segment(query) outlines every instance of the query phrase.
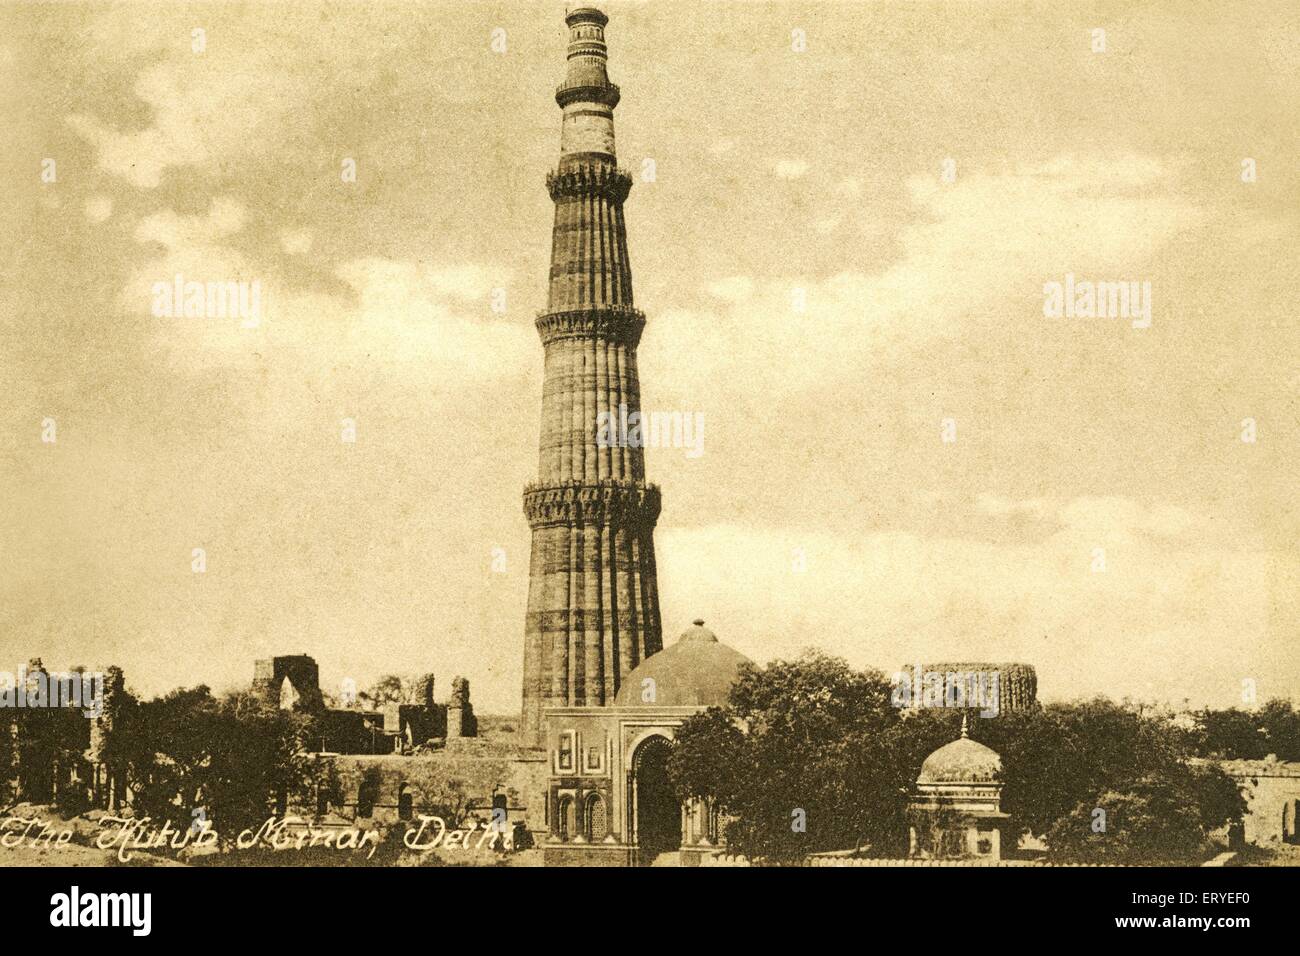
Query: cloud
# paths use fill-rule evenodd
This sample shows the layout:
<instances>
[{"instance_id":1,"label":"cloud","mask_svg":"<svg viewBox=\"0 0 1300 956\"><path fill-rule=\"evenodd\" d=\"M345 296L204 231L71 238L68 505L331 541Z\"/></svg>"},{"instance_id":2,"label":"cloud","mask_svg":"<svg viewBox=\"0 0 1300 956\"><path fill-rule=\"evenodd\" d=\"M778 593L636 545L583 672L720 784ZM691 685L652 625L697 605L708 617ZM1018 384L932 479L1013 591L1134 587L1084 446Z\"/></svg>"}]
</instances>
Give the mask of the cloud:
<instances>
[{"instance_id":1,"label":"cloud","mask_svg":"<svg viewBox=\"0 0 1300 956\"><path fill-rule=\"evenodd\" d=\"M135 95L153 110L153 124L136 130L120 130L91 115L77 112L67 117L68 125L96 148L99 168L141 189L157 188L169 167L209 166L228 156L256 154L267 149L271 138L266 133L282 125L309 90L287 72L261 69L259 64L240 61L250 50L233 50L222 44L213 44L207 53L198 56L185 49L142 71L134 86Z\"/></svg>"},{"instance_id":2,"label":"cloud","mask_svg":"<svg viewBox=\"0 0 1300 956\"><path fill-rule=\"evenodd\" d=\"M245 206L231 197L217 197L211 201L208 213L204 215L182 216L171 210L166 210L146 216L137 227L135 236L138 242L158 242L170 249L181 249L189 246L206 245L231 236L243 230L246 214Z\"/></svg>"},{"instance_id":3,"label":"cloud","mask_svg":"<svg viewBox=\"0 0 1300 956\"><path fill-rule=\"evenodd\" d=\"M313 231L308 228L299 228L297 229L285 229L280 231L279 236L282 248L291 255L305 255L311 250L314 239Z\"/></svg>"},{"instance_id":4,"label":"cloud","mask_svg":"<svg viewBox=\"0 0 1300 956\"><path fill-rule=\"evenodd\" d=\"M790 180L798 179L806 175L811 167L807 161L800 159L781 159L773 163L773 172L778 178Z\"/></svg>"},{"instance_id":5,"label":"cloud","mask_svg":"<svg viewBox=\"0 0 1300 956\"><path fill-rule=\"evenodd\" d=\"M916 657L1025 661L1038 667L1041 694L1057 698L1093 693L1180 700L1190 689L1175 659L1198 662L1197 689L1221 705L1237 701L1242 677L1270 673L1270 660L1284 653L1289 638L1269 620L1269 569L1280 555L1207 547L1203 536L1183 543L1159 536L1165 531L1205 521L1180 509L1119 498L1079 498L1061 502L982 502L1008 519L1019 513L1054 516L1061 522L1028 539L884 532L859 535L721 524L661 531L660 570L666 620L686 620L698 613L712 620L721 639L758 658L789 655L813 645L887 672ZM1092 571L1092 545L1108 547L1107 571ZM1293 576L1300 560L1285 558Z\"/></svg>"},{"instance_id":6,"label":"cloud","mask_svg":"<svg viewBox=\"0 0 1300 956\"><path fill-rule=\"evenodd\" d=\"M931 176L913 176L903 185L911 206L908 222L898 235L899 256L872 271L866 246L846 246L843 270L830 276L771 275L742 288L728 277L704 285L714 300L698 307L669 310L657 318L665 343L687 340L706 327L717 348L694 350L671 366L685 380L740 381L757 367L780 368L770 387L784 393L826 389L860 376L867 354L885 352L886 345L905 349L939 336L974 335L992 323L1042 323L1042 283L1068 272L1110 278L1139 278L1153 274L1153 257L1171 238L1199 222L1198 209L1176 193L1173 173L1153 157L1124 155L1108 160L1064 156L1003 172L977 171L946 185ZM802 290L803 311L793 303L794 289ZM798 355L815 355L818 361L790 362ZM843 212L854 216L859 207L846 201Z\"/></svg>"},{"instance_id":7,"label":"cloud","mask_svg":"<svg viewBox=\"0 0 1300 956\"><path fill-rule=\"evenodd\" d=\"M181 215L166 209L143 218L134 232L137 242L161 244L163 251L137 267L122 289L121 303L126 313L149 318L172 358L186 367L254 363L268 346L293 349L307 368L327 368L350 357L375 352L438 370L445 382L484 382L515 373L535 358L536 340L531 325L492 311L493 291L510 286L511 270L472 263L431 264L369 256L332 265L317 264L339 281L332 286L319 280L306 287L290 282L269 251L242 241L248 217L247 207L231 196L218 196L205 214ZM237 320L154 318L150 312L156 283L172 284L176 275L199 283L257 282L263 320L251 328ZM311 242L310 230L283 230L277 234L281 248L302 249Z\"/></svg>"},{"instance_id":8,"label":"cloud","mask_svg":"<svg viewBox=\"0 0 1300 956\"><path fill-rule=\"evenodd\" d=\"M1045 499L1034 499L1022 501L1014 501L1002 497L986 494L980 494L977 499L977 508L985 514L1001 517L1024 515L1039 519L1046 517L1049 512L1050 505Z\"/></svg>"},{"instance_id":9,"label":"cloud","mask_svg":"<svg viewBox=\"0 0 1300 956\"><path fill-rule=\"evenodd\" d=\"M328 55L336 79L359 87L380 64L375 54L383 45L354 34L347 43L339 43L338 31L348 29L343 21L296 23L307 11L281 12L274 23L209 11L204 19L205 40L200 51L192 41L190 19L161 14L150 23L107 9L85 21L85 34L99 61L148 62L136 75L131 90L147 110L147 124L77 110L64 118L69 127L94 147L99 168L139 189L155 190L169 171L181 168L206 173L240 162L274 153L311 114L316 103L337 93L298 64Z\"/></svg>"},{"instance_id":10,"label":"cloud","mask_svg":"<svg viewBox=\"0 0 1300 956\"><path fill-rule=\"evenodd\" d=\"M98 223L106 221L112 214L113 203L111 198L101 194L97 194L86 199L84 206L85 214L90 221Z\"/></svg>"},{"instance_id":11,"label":"cloud","mask_svg":"<svg viewBox=\"0 0 1300 956\"><path fill-rule=\"evenodd\" d=\"M735 303L744 302L752 296L756 285L752 279L742 276L733 276L710 283L705 287L708 294L725 301Z\"/></svg>"},{"instance_id":12,"label":"cloud","mask_svg":"<svg viewBox=\"0 0 1300 956\"><path fill-rule=\"evenodd\" d=\"M368 258L342 264L336 272L356 293L356 305L348 309L347 322L355 338L390 337L406 358L425 356L441 365L455 366L457 375L481 381L513 373L535 359L536 341L532 328L491 313L491 290L508 284L510 272L472 264L438 267L408 261Z\"/></svg>"},{"instance_id":13,"label":"cloud","mask_svg":"<svg viewBox=\"0 0 1300 956\"><path fill-rule=\"evenodd\" d=\"M1225 687L1235 667L1295 681L1295 561L1266 551L1290 548L1280 445L1297 375L1284 366L1294 277L1278 267L1296 219L1254 186L1255 203L1225 196L1234 130L1279 128L1273 106L1295 97L1225 97L1183 57L1110 76L1162 110L1115 111L1111 83L1065 87L1046 27L1023 64L957 111L932 93L979 63L967 43L925 82L888 89L917 53L898 43L871 79L883 108L863 123L825 129L815 114L756 130L749 114L783 95L758 83L751 97L715 97L695 156L677 128L624 117L649 154L683 144L684 174L639 192L629 216L638 294L651 319L638 354L645 407L706 413L706 455L647 453L666 500L657 540L669 636L700 612L755 658L813 643L889 668L921 648L1032 660L1049 695L1093 685ZM247 684L247 660L302 634L328 668L422 659L435 669L467 673L502 710L517 706L518 615L526 596L528 534L517 493L535 475L542 353L530 314L544 293L550 207L536 180L522 188L517 173L553 164L555 140L520 127L519 76L538 94L564 57L554 13L521 16L508 58L439 41L465 25L446 5L351 10L308 6L156 10L48 8L51 24L17 60L54 58L69 67L0 88L32 90L31 156L65 123L91 147L88 192L18 184L74 214L35 216L31 249L56 247L74 226L99 269L33 254L16 316L18 387L60 412L62 470L17 455L48 478L23 488L6 541L42 559L21 562L8 617L53 635L92 621L80 645L131 651L127 671L153 692L217 672ZM1070 271L1081 278L1152 278L1158 308L1180 293L1196 316L1140 334L1044 322L1041 285ZM266 316L260 327L150 316L150 284L176 275L261 282ZM1140 150L1178 143L1177 120L1194 100L1221 142L1187 164ZM666 102L649 63L616 57L632 103ZM1215 33L1242 63L1257 63L1258 33L1225 18ZM227 537L199 591L185 555L217 531ZM690 68L668 18L646 23L645 43ZM157 652L180 631L192 635L203 673ZM732 67L700 79L724 90L755 62L734 35ZM834 101L834 69L804 75L803 100ZM483 577L488 542L509 548L512 576ZM353 154L367 171L355 188L338 182L338 158ZM956 182L934 176L955 135L962 141ZM1232 431L1245 414L1259 418L1262 442L1244 447ZM132 230L94 228L99 194ZM345 415L360 422L359 444L341 445L336 426ZM1274 66L1296 56L1275 31L1266 38ZM1028 95L1067 110L999 111ZM948 414L960 421L957 444L941 444L938 422ZM1116 152L1064 153L1060 143L1121 144ZM1159 47L1171 36L1139 21L1132 28ZM211 207L165 207L218 191ZM194 25L208 29L203 55L189 45ZM791 573L793 548L807 551L808 571ZM757 158L762 176L745 176L737 161ZM508 312L494 312L494 288L509 293ZM1271 587L1273 624L1260 623ZM1089 569L1099 546L1109 570ZM898 167L928 173L890 181Z\"/></svg>"}]
</instances>

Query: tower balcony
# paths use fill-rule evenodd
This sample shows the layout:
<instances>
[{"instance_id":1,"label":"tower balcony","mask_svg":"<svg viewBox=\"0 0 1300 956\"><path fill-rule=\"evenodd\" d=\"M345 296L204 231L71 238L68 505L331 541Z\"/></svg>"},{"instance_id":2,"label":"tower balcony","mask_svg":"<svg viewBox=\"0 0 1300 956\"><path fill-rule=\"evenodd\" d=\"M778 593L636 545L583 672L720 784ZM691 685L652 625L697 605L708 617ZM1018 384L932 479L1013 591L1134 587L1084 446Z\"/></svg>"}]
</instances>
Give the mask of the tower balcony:
<instances>
[{"instance_id":1,"label":"tower balcony","mask_svg":"<svg viewBox=\"0 0 1300 956\"><path fill-rule=\"evenodd\" d=\"M531 527L560 526L576 527L586 525L603 526L609 524L653 529L661 510L661 493L658 485L618 479L602 479L597 481L569 481L557 483L530 483L524 487L524 511Z\"/></svg>"},{"instance_id":2,"label":"tower balcony","mask_svg":"<svg viewBox=\"0 0 1300 956\"><path fill-rule=\"evenodd\" d=\"M615 305L601 305L568 310L538 312L535 323L543 345L562 339L579 339L600 338L619 343L635 348L639 343L645 324L645 314L640 310L629 306Z\"/></svg>"},{"instance_id":3,"label":"tower balcony","mask_svg":"<svg viewBox=\"0 0 1300 956\"><path fill-rule=\"evenodd\" d=\"M619 86L608 82L599 85L583 82L564 82L557 87L555 97L557 104L562 108L576 102L595 102L614 108L621 99Z\"/></svg>"},{"instance_id":4,"label":"tower balcony","mask_svg":"<svg viewBox=\"0 0 1300 956\"><path fill-rule=\"evenodd\" d=\"M546 173L547 189L553 201L568 197L596 194L605 196L619 205L626 200L632 186L632 177L625 168L615 167L612 163L583 161L579 160L563 167L558 171Z\"/></svg>"}]
</instances>

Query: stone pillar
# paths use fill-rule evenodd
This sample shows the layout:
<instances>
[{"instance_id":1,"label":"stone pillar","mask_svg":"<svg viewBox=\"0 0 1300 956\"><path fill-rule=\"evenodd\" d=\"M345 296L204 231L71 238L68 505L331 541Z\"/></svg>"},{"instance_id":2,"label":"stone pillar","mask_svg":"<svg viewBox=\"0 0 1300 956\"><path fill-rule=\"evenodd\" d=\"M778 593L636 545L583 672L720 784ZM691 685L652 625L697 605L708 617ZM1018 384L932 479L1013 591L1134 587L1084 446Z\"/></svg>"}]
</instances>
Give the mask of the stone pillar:
<instances>
[{"instance_id":1,"label":"stone pillar","mask_svg":"<svg viewBox=\"0 0 1300 956\"><path fill-rule=\"evenodd\" d=\"M455 677L452 682L452 694L447 707L447 739L477 736L477 722L470 699L469 681L462 677Z\"/></svg>"},{"instance_id":2,"label":"stone pillar","mask_svg":"<svg viewBox=\"0 0 1300 956\"><path fill-rule=\"evenodd\" d=\"M431 714L436 707L436 698L435 694L436 678L433 673L429 673L422 676L420 683L420 702Z\"/></svg>"}]
</instances>

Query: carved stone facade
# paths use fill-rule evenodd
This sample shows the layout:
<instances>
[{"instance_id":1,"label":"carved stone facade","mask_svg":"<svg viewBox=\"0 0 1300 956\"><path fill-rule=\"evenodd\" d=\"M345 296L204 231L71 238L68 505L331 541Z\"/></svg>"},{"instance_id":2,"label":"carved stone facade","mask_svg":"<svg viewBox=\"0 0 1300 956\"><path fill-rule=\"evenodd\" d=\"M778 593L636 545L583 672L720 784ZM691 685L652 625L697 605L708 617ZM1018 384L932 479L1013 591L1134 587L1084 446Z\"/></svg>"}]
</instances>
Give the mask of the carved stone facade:
<instances>
[{"instance_id":1,"label":"carved stone facade","mask_svg":"<svg viewBox=\"0 0 1300 956\"><path fill-rule=\"evenodd\" d=\"M699 620L674 644L656 654L630 673L615 698L605 707L549 707L545 713L548 766L543 854L546 865L647 865L666 855L682 865L698 865L723 845L722 822L716 808L702 800L679 803L667 779L667 760L676 731L687 718L711 706L725 705L731 687L747 658L725 645Z\"/></svg>"},{"instance_id":2,"label":"carved stone facade","mask_svg":"<svg viewBox=\"0 0 1300 956\"><path fill-rule=\"evenodd\" d=\"M616 165L612 114L620 95L606 75L605 14L586 7L569 13L568 73L555 98L563 111L560 162L546 182L556 207L547 309L536 322L545 353L538 481L525 489L524 506L532 531L529 598L526 617L521 737L528 744L543 743L543 707L601 706L611 703L626 673L663 646L652 533L661 507L658 488L645 482L643 450L636 442L600 441L601 422L619 421L641 409L636 351L645 319L634 307L623 210L632 179Z\"/></svg>"},{"instance_id":3,"label":"carved stone facade","mask_svg":"<svg viewBox=\"0 0 1300 956\"><path fill-rule=\"evenodd\" d=\"M1037 704L1037 676L1033 665L1017 663L960 662L942 662L917 665L904 665L899 672L900 679L909 685L907 707L967 707L973 710L986 710L996 713L1006 713L1031 709Z\"/></svg>"}]
</instances>

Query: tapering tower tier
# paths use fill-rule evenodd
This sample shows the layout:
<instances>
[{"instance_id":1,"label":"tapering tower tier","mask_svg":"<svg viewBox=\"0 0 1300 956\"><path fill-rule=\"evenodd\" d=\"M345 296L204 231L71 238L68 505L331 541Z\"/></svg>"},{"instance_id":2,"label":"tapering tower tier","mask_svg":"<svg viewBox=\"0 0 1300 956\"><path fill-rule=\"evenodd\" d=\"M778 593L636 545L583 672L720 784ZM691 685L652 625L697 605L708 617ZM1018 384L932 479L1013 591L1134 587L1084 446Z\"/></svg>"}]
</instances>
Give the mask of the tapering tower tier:
<instances>
[{"instance_id":1,"label":"tapering tower tier","mask_svg":"<svg viewBox=\"0 0 1300 956\"><path fill-rule=\"evenodd\" d=\"M588 7L569 12L568 70L555 96L563 114L559 165L546 179L555 210L547 310L535 322L545 351L538 481L524 491L524 509L533 532L525 641L522 734L540 744L543 707L610 704L628 671L663 647L652 535L660 504L658 488L645 482L643 450L635 440L624 441L628 417L641 410L636 355L645 317L634 307L623 212L632 178L616 164L612 115L620 93L606 75L605 14Z\"/></svg>"}]
</instances>

